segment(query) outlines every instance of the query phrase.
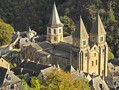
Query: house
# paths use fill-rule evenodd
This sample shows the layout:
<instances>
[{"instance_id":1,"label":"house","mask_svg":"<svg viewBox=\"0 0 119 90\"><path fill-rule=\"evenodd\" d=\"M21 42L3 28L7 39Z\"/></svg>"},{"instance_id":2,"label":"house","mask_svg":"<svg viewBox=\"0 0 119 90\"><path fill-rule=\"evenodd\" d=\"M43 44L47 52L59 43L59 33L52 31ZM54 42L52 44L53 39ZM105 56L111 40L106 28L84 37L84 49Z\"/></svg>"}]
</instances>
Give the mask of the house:
<instances>
[{"instance_id":1,"label":"house","mask_svg":"<svg viewBox=\"0 0 119 90\"><path fill-rule=\"evenodd\" d=\"M105 81L99 76L94 76L96 77L93 77L91 81L88 83L90 84L91 90L110 90Z\"/></svg>"},{"instance_id":2,"label":"house","mask_svg":"<svg viewBox=\"0 0 119 90\"><path fill-rule=\"evenodd\" d=\"M13 72L3 67L0 67L0 90L22 90L22 84L20 79L16 76L15 76Z\"/></svg>"},{"instance_id":3,"label":"house","mask_svg":"<svg viewBox=\"0 0 119 90\"><path fill-rule=\"evenodd\" d=\"M110 89L111 90L118 90L119 88L119 77L117 76L108 76L104 78L105 81Z\"/></svg>"}]
</instances>

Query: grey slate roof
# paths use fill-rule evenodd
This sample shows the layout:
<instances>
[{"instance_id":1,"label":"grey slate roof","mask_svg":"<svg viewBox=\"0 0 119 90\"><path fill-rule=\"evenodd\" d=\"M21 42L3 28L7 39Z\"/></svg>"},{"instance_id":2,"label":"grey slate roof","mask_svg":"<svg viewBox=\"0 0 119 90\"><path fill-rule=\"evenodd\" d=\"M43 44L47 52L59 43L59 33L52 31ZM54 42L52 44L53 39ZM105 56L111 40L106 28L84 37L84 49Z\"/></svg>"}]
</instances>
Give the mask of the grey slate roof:
<instances>
[{"instance_id":1,"label":"grey slate roof","mask_svg":"<svg viewBox=\"0 0 119 90\"><path fill-rule=\"evenodd\" d=\"M95 22L94 22L91 30L90 33L97 35L102 35L106 34L104 27L104 26L99 15L98 15Z\"/></svg>"},{"instance_id":2,"label":"grey slate roof","mask_svg":"<svg viewBox=\"0 0 119 90\"><path fill-rule=\"evenodd\" d=\"M104 78L106 83L107 83L108 87L112 90L112 88L115 88L119 86L119 77L116 77L108 76Z\"/></svg>"},{"instance_id":3,"label":"grey slate roof","mask_svg":"<svg viewBox=\"0 0 119 90\"><path fill-rule=\"evenodd\" d=\"M119 66L119 59L117 58L115 58L108 61L111 63L115 66Z\"/></svg>"},{"instance_id":4,"label":"grey slate roof","mask_svg":"<svg viewBox=\"0 0 119 90\"><path fill-rule=\"evenodd\" d=\"M72 73L77 71L73 68L73 66L72 65L67 65L64 70L66 72Z\"/></svg>"},{"instance_id":5,"label":"grey slate roof","mask_svg":"<svg viewBox=\"0 0 119 90\"><path fill-rule=\"evenodd\" d=\"M51 27L55 27L53 28L58 27L62 27L63 25L60 20L57 10L55 3L54 4L52 13L48 26Z\"/></svg>"},{"instance_id":6,"label":"grey slate roof","mask_svg":"<svg viewBox=\"0 0 119 90\"><path fill-rule=\"evenodd\" d=\"M3 85L4 79L7 71L8 70L2 67L0 67L0 87Z\"/></svg>"},{"instance_id":7,"label":"grey slate roof","mask_svg":"<svg viewBox=\"0 0 119 90\"><path fill-rule=\"evenodd\" d=\"M86 29L82 19L80 15L80 20L77 24L76 29L72 34L73 37L81 39L87 39L89 36Z\"/></svg>"},{"instance_id":8,"label":"grey slate roof","mask_svg":"<svg viewBox=\"0 0 119 90\"><path fill-rule=\"evenodd\" d=\"M50 42L46 41L38 43L40 47L44 50L53 48L53 46Z\"/></svg>"},{"instance_id":9,"label":"grey slate roof","mask_svg":"<svg viewBox=\"0 0 119 90\"><path fill-rule=\"evenodd\" d=\"M57 56L62 57L69 59L70 57L70 53L68 52L56 49L51 49L53 50L49 50L50 53Z\"/></svg>"},{"instance_id":10,"label":"grey slate roof","mask_svg":"<svg viewBox=\"0 0 119 90\"><path fill-rule=\"evenodd\" d=\"M15 76L13 72L2 67L0 67L0 87L6 86L10 84L11 84L11 85L21 81L17 76ZM10 78L10 82L9 83L9 79L6 77L9 75L11 79Z\"/></svg>"},{"instance_id":11,"label":"grey slate roof","mask_svg":"<svg viewBox=\"0 0 119 90\"><path fill-rule=\"evenodd\" d=\"M14 68L11 69L15 72L14 73L18 75L22 73L23 74L29 73L30 76L35 75L36 76L41 72L39 71L47 68L51 66L40 64L38 64L34 62L29 61L27 62L25 61L21 63L18 67Z\"/></svg>"},{"instance_id":12,"label":"grey slate roof","mask_svg":"<svg viewBox=\"0 0 119 90\"><path fill-rule=\"evenodd\" d=\"M49 55L51 54L46 51L36 51L37 56L42 57L44 57Z\"/></svg>"},{"instance_id":13,"label":"grey slate roof","mask_svg":"<svg viewBox=\"0 0 119 90\"><path fill-rule=\"evenodd\" d=\"M89 83L91 86L91 88L92 86L94 90L101 90L102 87L102 90L110 90L105 81L100 78L102 77L98 76L97 76L93 78L92 79Z\"/></svg>"},{"instance_id":14,"label":"grey slate roof","mask_svg":"<svg viewBox=\"0 0 119 90\"><path fill-rule=\"evenodd\" d=\"M70 52L71 48L72 48L72 44L70 44L65 42L61 42L56 46L53 48L55 49L63 51Z\"/></svg>"}]
</instances>

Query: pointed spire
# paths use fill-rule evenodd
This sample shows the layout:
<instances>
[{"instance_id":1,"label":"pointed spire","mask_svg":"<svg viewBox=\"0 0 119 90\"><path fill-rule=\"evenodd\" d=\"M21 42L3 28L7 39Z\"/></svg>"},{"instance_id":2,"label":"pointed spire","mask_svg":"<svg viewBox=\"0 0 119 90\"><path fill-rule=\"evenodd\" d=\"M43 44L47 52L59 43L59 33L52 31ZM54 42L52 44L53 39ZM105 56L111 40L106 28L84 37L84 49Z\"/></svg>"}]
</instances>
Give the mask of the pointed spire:
<instances>
[{"instance_id":1,"label":"pointed spire","mask_svg":"<svg viewBox=\"0 0 119 90\"><path fill-rule=\"evenodd\" d=\"M104 27L104 26L99 15L99 12L98 14L96 20L93 25L91 30L90 33L97 35L102 35L106 34Z\"/></svg>"},{"instance_id":2,"label":"pointed spire","mask_svg":"<svg viewBox=\"0 0 119 90\"><path fill-rule=\"evenodd\" d=\"M32 31L29 25L29 32L31 32Z\"/></svg>"},{"instance_id":3,"label":"pointed spire","mask_svg":"<svg viewBox=\"0 0 119 90\"><path fill-rule=\"evenodd\" d=\"M57 10L55 3L54 1L54 4L51 17L49 22L48 26L53 27L62 27L63 25L60 20Z\"/></svg>"},{"instance_id":4,"label":"pointed spire","mask_svg":"<svg viewBox=\"0 0 119 90\"><path fill-rule=\"evenodd\" d=\"M80 20L77 24L76 30L74 31L73 36L74 37L82 39L88 38L89 36L86 29L82 19L80 15Z\"/></svg>"}]
</instances>

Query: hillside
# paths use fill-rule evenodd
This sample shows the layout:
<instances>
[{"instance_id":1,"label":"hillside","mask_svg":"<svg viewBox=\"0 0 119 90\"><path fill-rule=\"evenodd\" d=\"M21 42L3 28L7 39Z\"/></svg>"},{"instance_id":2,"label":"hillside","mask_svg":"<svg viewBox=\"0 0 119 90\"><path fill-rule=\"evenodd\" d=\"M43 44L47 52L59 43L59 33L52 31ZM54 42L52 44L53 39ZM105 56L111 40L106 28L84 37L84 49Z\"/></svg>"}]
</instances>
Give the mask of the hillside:
<instances>
[{"instance_id":1,"label":"hillside","mask_svg":"<svg viewBox=\"0 0 119 90\"><path fill-rule=\"evenodd\" d=\"M92 23L95 19L98 12L99 13L105 26L106 30L108 35L107 40L110 47L114 53L116 57L119 57L119 39L118 41L119 35L118 36L119 28L119 4L119 0L57 0L55 1L58 8L59 15L61 16L65 15L69 17L76 23L79 19L80 15L81 15L83 19L85 24L88 31L89 32L91 28L92 24ZM21 31L28 30L29 25L32 29L33 29L37 31L40 35L42 35L46 33L46 27L48 23L51 13L54 1L52 0L0 0L0 18L2 18L5 22L9 23L14 27L16 31ZM113 32L115 33L112 33Z\"/></svg>"}]
</instances>

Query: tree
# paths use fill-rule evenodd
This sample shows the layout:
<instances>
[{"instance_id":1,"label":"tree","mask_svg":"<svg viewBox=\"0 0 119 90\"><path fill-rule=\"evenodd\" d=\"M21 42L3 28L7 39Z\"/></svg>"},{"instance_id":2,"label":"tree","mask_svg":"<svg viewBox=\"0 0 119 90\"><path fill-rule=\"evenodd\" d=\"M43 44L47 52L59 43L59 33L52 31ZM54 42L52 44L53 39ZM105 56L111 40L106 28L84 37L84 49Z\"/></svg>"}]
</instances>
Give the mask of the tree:
<instances>
[{"instance_id":1,"label":"tree","mask_svg":"<svg viewBox=\"0 0 119 90\"><path fill-rule=\"evenodd\" d=\"M34 76L35 77L31 77L30 84L31 84L31 88L38 90L40 90L41 84L40 80L38 78Z\"/></svg>"},{"instance_id":2,"label":"tree","mask_svg":"<svg viewBox=\"0 0 119 90\"><path fill-rule=\"evenodd\" d=\"M64 24L64 36L66 36L70 35L75 28L75 27L74 23L72 19L65 15L66 16L61 16L60 18L62 23Z\"/></svg>"},{"instance_id":3,"label":"tree","mask_svg":"<svg viewBox=\"0 0 119 90\"><path fill-rule=\"evenodd\" d=\"M44 85L41 90L90 90L89 84L88 84L87 80L83 78L84 79L74 80L73 79L72 74L61 71L59 71L56 69L54 69L51 73L47 74L46 75L46 79L44 83L42 84Z\"/></svg>"},{"instance_id":4,"label":"tree","mask_svg":"<svg viewBox=\"0 0 119 90\"><path fill-rule=\"evenodd\" d=\"M27 83L23 78L22 80L22 90L29 90L29 87Z\"/></svg>"},{"instance_id":5,"label":"tree","mask_svg":"<svg viewBox=\"0 0 119 90\"><path fill-rule=\"evenodd\" d=\"M114 54L112 53L110 49L108 51L108 60L109 60L114 58Z\"/></svg>"},{"instance_id":6,"label":"tree","mask_svg":"<svg viewBox=\"0 0 119 90\"><path fill-rule=\"evenodd\" d=\"M7 24L1 20L0 21L0 45L4 45L10 43L11 42L11 38L12 34L14 31L13 27L11 25Z\"/></svg>"}]
</instances>

